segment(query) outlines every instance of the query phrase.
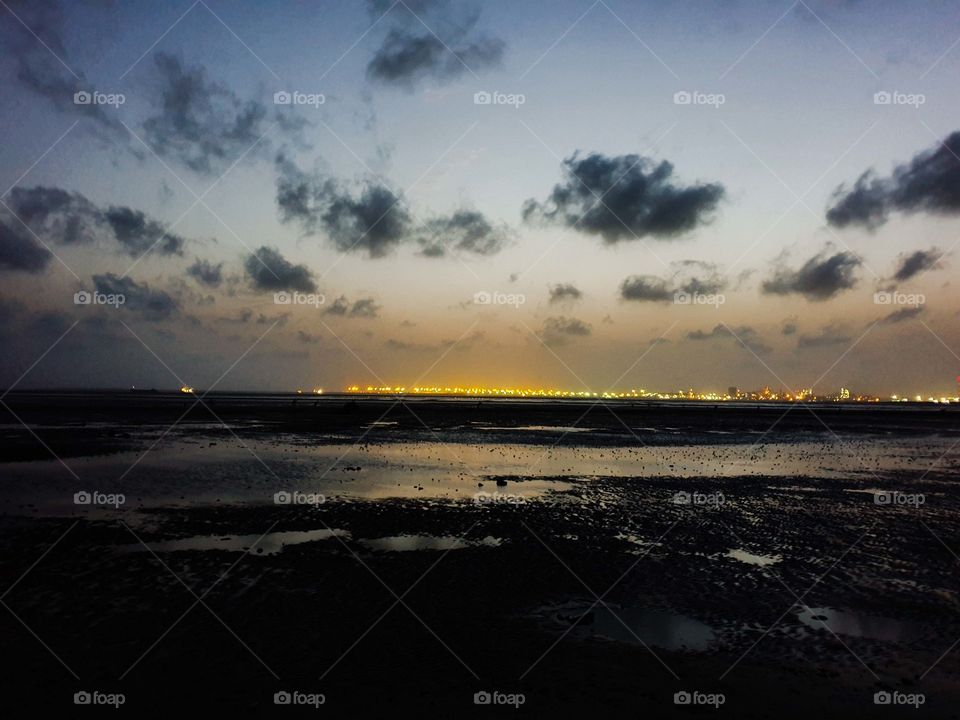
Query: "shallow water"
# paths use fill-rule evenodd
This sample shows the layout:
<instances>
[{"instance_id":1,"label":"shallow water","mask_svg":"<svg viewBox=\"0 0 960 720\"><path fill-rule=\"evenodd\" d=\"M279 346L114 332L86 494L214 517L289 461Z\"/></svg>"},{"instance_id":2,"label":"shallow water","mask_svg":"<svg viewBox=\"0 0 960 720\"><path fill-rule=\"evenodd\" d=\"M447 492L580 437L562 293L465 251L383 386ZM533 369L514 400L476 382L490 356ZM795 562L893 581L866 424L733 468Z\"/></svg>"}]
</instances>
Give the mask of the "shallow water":
<instances>
[{"instance_id":1,"label":"shallow water","mask_svg":"<svg viewBox=\"0 0 960 720\"><path fill-rule=\"evenodd\" d=\"M897 642L909 639L917 635L917 628L910 623L889 618L846 610L841 610L825 607L803 608L797 614L799 621L808 627L821 630L828 629L839 635L861 637L890 642Z\"/></svg>"},{"instance_id":2,"label":"shallow water","mask_svg":"<svg viewBox=\"0 0 960 720\"><path fill-rule=\"evenodd\" d=\"M501 545L502 539L489 536L475 541L453 536L409 535L401 535L378 538L360 539L359 542L363 545L374 550L394 552L402 552L428 550L451 550L482 546L495 547Z\"/></svg>"},{"instance_id":3,"label":"shallow water","mask_svg":"<svg viewBox=\"0 0 960 720\"><path fill-rule=\"evenodd\" d=\"M709 445L590 447L553 445L548 437L543 444L512 444L481 442L366 442L352 446L329 436L283 435L268 439L203 438L193 429L163 440L148 452L124 452L111 455L66 459L69 470L57 460L0 464L0 498L7 508L58 514L86 513L92 509L74 506L71 498L79 490L125 494L128 508L226 503L271 504L275 493L282 491L323 494L327 500L405 498L453 501L475 499L477 492L495 492L533 502L572 486L554 478L629 477L717 478L746 476L798 477L876 481L886 474L922 474L952 446L949 438L831 440L752 445L746 442ZM941 460L940 469L946 471L956 462L956 453ZM496 478L506 479L506 486L496 486ZM154 429L144 433L146 438L155 438Z\"/></svg>"},{"instance_id":4,"label":"shallow water","mask_svg":"<svg viewBox=\"0 0 960 720\"><path fill-rule=\"evenodd\" d=\"M206 551L219 550L231 552L248 552L252 554L273 555L279 553L285 546L330 539L336 536L349 537L350 533L343 530L321 529L309 531L293 531L269 533L261 535L223 536L204 535L166 541L147 543L145 548L143 544L133 544L122 546L121 550L131 552L146 552L151 551L159 553L186 551Z\"/></svg>"}]
</instances>

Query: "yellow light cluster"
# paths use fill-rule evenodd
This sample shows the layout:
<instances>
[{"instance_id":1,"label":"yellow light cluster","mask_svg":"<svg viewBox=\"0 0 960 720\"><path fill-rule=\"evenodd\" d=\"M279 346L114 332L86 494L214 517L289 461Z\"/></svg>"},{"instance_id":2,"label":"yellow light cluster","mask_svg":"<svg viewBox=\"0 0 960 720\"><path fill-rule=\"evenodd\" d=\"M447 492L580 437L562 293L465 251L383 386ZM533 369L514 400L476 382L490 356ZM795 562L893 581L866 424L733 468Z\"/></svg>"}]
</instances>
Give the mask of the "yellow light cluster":
<instances>
[{"instance_id":1,"label":"yellow light cluster","mask_svg":"<svg viewBox=\"0 0 960 720\"><path fill-rule=\"evenodd\" d=\"M346 393L376 395L395 395L505 397L629 399L635 398L665 400L692 400L717 402L736 401L808 401L817 398L809 388L795 392L778 392L765 388L761 392L743 393L735 397L725 393L707 392L696 392L691 389L672 392L657 392L640 389L612 392L575 391L562 389L467 386L417 386L410 388L403 386L369 386L352 385L344 389ZM880 402L881 398L863 395L853 395L843 390L839 395L830 396L829 400L851 402ZM927 402L946 404L960 402L960 398L928 397ZM909 400L894 395L890 400L904 402ZM923 402L922 396L916 396L913 401Z\"/></svg>"}]
</instances>

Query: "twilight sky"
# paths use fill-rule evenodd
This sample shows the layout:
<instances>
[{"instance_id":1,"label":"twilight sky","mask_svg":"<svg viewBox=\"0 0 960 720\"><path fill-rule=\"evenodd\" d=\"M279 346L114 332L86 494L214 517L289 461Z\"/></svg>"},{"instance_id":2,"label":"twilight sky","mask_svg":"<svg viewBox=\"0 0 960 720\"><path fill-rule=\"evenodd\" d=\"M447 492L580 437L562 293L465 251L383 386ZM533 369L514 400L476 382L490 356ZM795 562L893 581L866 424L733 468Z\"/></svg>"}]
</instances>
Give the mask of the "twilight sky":
<instances>
[{"instance_id":1,"label":"twilight sky","mask_svg":"<svg viewBox=\"0 0 960 720\"><path fill-rule=\"evenodd\" d=\"M354 0L340 2L1 0L0 67L4 81L0 175L0 387L175 387L281 390L354 384L556 386L572 389L813 387L824 394L842 386L877 394L955 394L960 362L956 260L960 238L960 2L872 0L731 0L714 2ZM79 291L96 292L90 304L77 304Z\"/></svg>"}]
</instances>

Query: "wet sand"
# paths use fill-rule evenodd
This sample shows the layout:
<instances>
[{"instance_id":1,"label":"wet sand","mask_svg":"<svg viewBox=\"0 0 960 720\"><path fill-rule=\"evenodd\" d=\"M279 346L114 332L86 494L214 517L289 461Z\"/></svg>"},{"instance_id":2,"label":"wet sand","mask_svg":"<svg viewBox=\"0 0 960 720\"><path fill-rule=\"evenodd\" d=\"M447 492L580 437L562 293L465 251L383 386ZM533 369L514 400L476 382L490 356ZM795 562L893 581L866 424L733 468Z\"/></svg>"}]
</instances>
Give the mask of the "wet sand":
<instances>
[{"instance_id":1,"label":"wet sand","mask_svg":"<svg viewBox=\"0 0 960 720\"><path fill-rule=\"evenodd\" d=\"M216 416L191 414L169 433L168 407L110 405L60 408L28 399L13 407L49 445L73 448L58 461L34 452L13 417L4 426L0 540L7 620L2 625L7 700L70 713L76 690L124 693L121 712L157 717L182 708L275 716L274 692L323 693L322 713L339 717L383 717L398 709L436 717L515 714L535 716L685 717L714 714L732 717L956 717L960 655L949 651L959 636L960 505L956 490L959 434L953 413L876 410L718 408L603 407L567 406L414 406L335 402L295 411L236 404ZM921 708L874 705L874 693L924 694ZM521 707L474 705L479 691L524 695ZM674 694L724 694L721 708L675 704ZM86 491L125 499L116 505L74 505L73 494Z\"/></svg>"}]
</instances>

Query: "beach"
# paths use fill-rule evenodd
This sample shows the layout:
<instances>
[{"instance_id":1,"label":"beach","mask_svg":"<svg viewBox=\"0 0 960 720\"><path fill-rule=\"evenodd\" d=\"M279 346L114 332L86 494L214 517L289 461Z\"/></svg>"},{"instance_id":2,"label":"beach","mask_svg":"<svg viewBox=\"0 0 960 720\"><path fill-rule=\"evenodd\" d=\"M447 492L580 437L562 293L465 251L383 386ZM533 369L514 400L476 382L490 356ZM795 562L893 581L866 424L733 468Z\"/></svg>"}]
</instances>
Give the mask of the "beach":
<instances>
[{"instance_id":1,"label":"beach","mask_svg":"<svg viewBox=\"0 0 960 720\"><path fill-rule=\"evenodd\" d=\"M63 710L78 691L124 695L123 711L154 717L183 706L276 714L275 693L290 693L291 703L339 717L406 710L433 714L571 716L600 711L612 717L684 717L712 711L729 717L886 716L897 710L921 717L955 717L960 661L950 650L960 636L956 575L960 508L955 492L960 434L953 408L758 406L405 400L401 398L191 397L13 395L4 425L2 552L9 620L3 629L9 691L25 703Z\"/></svg>"}]
</instances>

